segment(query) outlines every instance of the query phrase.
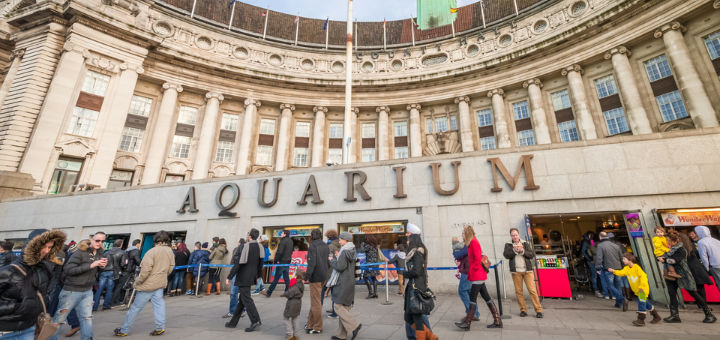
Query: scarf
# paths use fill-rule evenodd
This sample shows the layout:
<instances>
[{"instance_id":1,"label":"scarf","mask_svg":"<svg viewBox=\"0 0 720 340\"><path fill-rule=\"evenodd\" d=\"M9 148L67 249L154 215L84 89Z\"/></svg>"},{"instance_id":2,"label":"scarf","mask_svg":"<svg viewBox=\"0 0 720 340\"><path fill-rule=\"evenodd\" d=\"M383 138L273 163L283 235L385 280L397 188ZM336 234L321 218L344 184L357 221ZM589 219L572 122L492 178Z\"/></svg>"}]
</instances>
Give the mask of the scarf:
<instances>
[{"instance_id":1,"label":"scarf","mask_svg":"<svg viewBox=\"0 0 720 340\"><path fill-rule=\"evenodd\" d=\"M333 287L338 284L340 274L334 268L331 274L331 275L326 284L326 287ZM342 246L338 254L337 259L338 259L342 256L342 252L345 250L353 250L355 249L355 245L351 242L347 242L346 244Z\"/></svg>"},{"instance_id":2,"label":"scarf","mask_svg":"<svg viewBox=\"0 0 720 340\"><path fill-rule=\"evenodd\" d=\"M249 249L249 245L254 243L258 245L259 249L259 258L261 259L261 263L264 256L264 250L262 245L256 240L252 240L247 242L246 243L242 248L240 258L238 262L240 264L246 264L248 260Z\"/></svg>"}]
</instances>

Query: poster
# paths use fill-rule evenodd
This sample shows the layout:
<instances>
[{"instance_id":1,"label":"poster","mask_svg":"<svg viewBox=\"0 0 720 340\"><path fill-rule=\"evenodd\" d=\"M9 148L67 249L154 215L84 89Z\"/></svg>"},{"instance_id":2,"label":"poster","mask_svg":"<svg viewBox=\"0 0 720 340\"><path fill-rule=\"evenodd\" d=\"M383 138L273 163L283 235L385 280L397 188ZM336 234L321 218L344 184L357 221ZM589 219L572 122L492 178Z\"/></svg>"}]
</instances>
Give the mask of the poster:
<instances>
[{"instance_id":1,"label":"poster","mask_svg":"<svg viewBox=\"0 0 720 340\"><path fill-rule=\"evenodd\" d=\"M307 265L307 251L293 251L291 259L291 264L298 264ZM291 279L295 277L295 273L298 267L304 270L308 270L306 267L290 266L289 275ZM265 282L265 284L271 283L274 277L275 271L278 267L272 267L270 274L269 282ZM280 276L279 283L284 283L284 279Z\"/></svg>"},{"instance_id":2,"label":"poster","mask_svg":"<svg viewBox=\"0 0 720 340\"><path fill-rule=\"evenodd\" d=\"M385 271L384 269L385 265L381 265L372 268L384 268L382 269L378 269L378 275L375 277L379 284L385 284ZM398 272L395 270L388 270L387 275L389 279L389 284L398 284ZM397 252L396 250L387 249L383 249L382 252L385 257L390 261ZM357 252L357 259L359 260L359 264L365 264L366 262L365 253L361 252ZM360 284L364 284L364 280L361 278L355 283ZM395 264L389 264L387 269L395 268Z\"/></svg>"},{"instance_id":3,"label":"poster","mask_svg":"<svg viewBox=\"0 0 720 340\"><path fill-rule=\"evenodd\" d=\"M703 212L688 212L666 213L661 213L661 217L665 226L668 227L694 226L707 225L720 225L720 211L705 211Z\"/></svg>"},{"instance_id":4,"label":"poster","mask_svg":"<svg viewBox=\"0 0 720 340\"><path fill-rule=\"evenodd\" d=\"M640 218L639 213L631 213L629 214L625 214L625 218L627 222L628 231L631 237L635 238L639 238L643 237L643 230Z\"/></svg>"}]
</instances>

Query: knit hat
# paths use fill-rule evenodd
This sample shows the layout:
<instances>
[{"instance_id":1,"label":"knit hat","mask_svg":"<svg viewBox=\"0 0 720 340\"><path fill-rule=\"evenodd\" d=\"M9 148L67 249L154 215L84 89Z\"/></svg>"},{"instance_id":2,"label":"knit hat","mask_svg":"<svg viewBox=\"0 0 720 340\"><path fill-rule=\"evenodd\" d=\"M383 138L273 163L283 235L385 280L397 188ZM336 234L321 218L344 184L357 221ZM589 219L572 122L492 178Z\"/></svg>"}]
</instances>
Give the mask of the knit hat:
<instances>
[{"instance_id":1,"label":"knit hat","mask_svg":"<svg viewBox=\"0 0 720 340\"><path fill-rule=\"evenodd\" d=\"M204 244L203 242L201 248L207 248L208 246L208 242L204 242Z\"/></svg>"},{"instance_id":2,"label":"knit hat","mask_svg":"<svg viewBox=\"0 0 720 340\"><path fill-rule=\"evenodd\" d=\"M340 238L345 240L348 241L352 241L352 234L346 231L345 232L341 232L339 236Z\"/></svg>"},{"instance_id":3,"label":"knit hat","mask_svg":"<svg viewBox=\"0 0 720 340\"><path fill-rule=\"evenodd\" d=\"M27 239L28 242L37 236L41 235L42 234L47 231L49 231L46 229L36 229L32 231L31 231Z\"/></svg>"},{"instance_id":4,"label":"knit hat","mask_svg":"<svg viewBox=\"0 0 720 340\"><path fill-rule=\"evenodd\" d=\"M407 232L411 233L412 234L421 234L421 229L417 226L411 223L408 223L407 226Z\"/></svg>"}]
</instances>

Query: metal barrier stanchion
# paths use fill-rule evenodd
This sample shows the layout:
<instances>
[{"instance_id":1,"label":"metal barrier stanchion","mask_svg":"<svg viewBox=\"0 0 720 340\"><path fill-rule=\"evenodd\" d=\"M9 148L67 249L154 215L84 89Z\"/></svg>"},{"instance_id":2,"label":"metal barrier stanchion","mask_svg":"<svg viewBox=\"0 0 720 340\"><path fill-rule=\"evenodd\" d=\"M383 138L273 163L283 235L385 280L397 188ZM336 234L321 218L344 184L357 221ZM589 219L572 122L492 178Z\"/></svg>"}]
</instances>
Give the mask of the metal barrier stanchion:
<instances>
[{"instance_id":1,"label":"metal barrier stanchion","mask_svg":"<svg viewBox=\"0 0 720 340\"><path fill-rule=\"evenodd\" d=\"M507 316L503 314L503 309L501 292L500 288L498 270L498 265L503 261L496 263L493 267L495 274L496 287L498 303L498 307L499 313L502 319L510 319L511 317L512 316L508 315Z\"/></svg>"},{"instance_id":2,"label":"metal barrier stanchion","mask_svg":"<svg viewBox=\"0 0 720 340\"><path fill-rule=\"evenodd\" d=\"M198 274L196 280L196 284L195 297L199 297L198 294L199 290L199 286L201 279L202 276L201 275L202 263L199 263L198 268Z\"/></svg>"},{"instance_id":3,"label":"metal barrier stanchion","mask_svg":"<svg viewBox=\"0 0 720 340\"><path fill-rule=\"evenodd\" d=\"M380 304L385 305L390 305L393 303L389 301L389 279L388 272L389 274L388 268L388 264L386 260L385 265L385 272L386 300Z\"/></svg>"}]
</instances>

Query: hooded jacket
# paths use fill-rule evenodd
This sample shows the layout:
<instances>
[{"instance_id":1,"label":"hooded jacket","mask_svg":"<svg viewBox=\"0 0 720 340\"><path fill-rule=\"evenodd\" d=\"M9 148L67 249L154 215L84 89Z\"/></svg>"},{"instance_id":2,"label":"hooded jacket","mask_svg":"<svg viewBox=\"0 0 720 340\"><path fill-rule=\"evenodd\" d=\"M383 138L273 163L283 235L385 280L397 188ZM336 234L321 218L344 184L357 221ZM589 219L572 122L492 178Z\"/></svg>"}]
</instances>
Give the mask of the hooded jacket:
<instances>
[{"instance_id":1,"label":"hooded jacket","mask_svg":"<svg viewBox=\"0 0 720 340\"><path fill-rule=\"evenodd\" d=\"M49 303L48 294L53 268L58 264L54 262L57 253L61 252L66 236L62 231L57 230L45 231L34 238L26 245L21 259L16 260L15 264L21 268L25 275L15 266L7 266L0 269L0 331L6 332L23 330L33 326L37 320L37 316L43 311L42 303L37 296L36 292L40 292L46 305ZM52 241L54 245L45 259L40 258L40 251L46 243Z\"/></svg>"},{"instance_id":2,"label":"hooded jacket","mask_svg":"<svg viewBox=\"0 0 720 340\"><path fill-rule=\"evenodd\" d=\"M64 279L64 284L63 289L69 291L80 292L84 292L92 289L93 285L97 282L97 274L100 267L90 268L93 262L102 258L103 249L98 249L94 255L88 241L83 240L78 245L78 249L70 257L67 261L63 269Z\"/></svg>"},{"instance_id":3,"label":"hooded jacket","mask_svg":"<svg viewBox=\"0 0 720 340\"><path fill-rule=\"evenodd\" d=\"M210 263L211 264L223 264L224 260L225 257L228 252L227 248L225 244L220 244L214 249L213 249L209 257Z\"/></svg>"},{"instance_id":4,"label":"hooded jacket","mask_svg":"<svg viewBox=\"0 0 720 340\"><path fill-rule=\"evenodd\" d=\"M330 261L330 264L333 269L338 272L339 276L337 284L332 289L332 299L334 303L349 306L353 304L355 291L355 276L356 254L355 246L352 242L348 242L342 247L338 258Z\"/></svg>"},{"instance_id":5,"label":"hooded jacket","mask_svg":"<svg viewBox=\"0 0 720 340\"><path fill-rule=\"evenodd\" d=\"M472 282L475 281L483 281L487 280L487 274L482 266L482 250L479 241L474 236L473 238L468 246L468 256L469 268L468 273L467 280Z\"/></svg>"},{"instance_id":6,"label":"hooded jacket","mask_svg":"<svg viewBox=\"0 0 720 340\"><path fill-rule=\"evenodd\" d=\"M695 226L695 232L698 236L700 238L697 244L698 246L698 252L701 260L706 269L715 268L720 268L720 241L719 241L711 236L709 228L705 226Z\"/></svg>"},{"instance_id":7,"label":"hooded jacket","mask_svg":"<svg viewBox=\"0 0 720 340\"><path fill-rule=\"evenodd\" d=\"M304 292L304 286L303 281L296 278L290 279L290 287L287 291L282 294L282 296L287 298L287 300L283 314L284 318L294 318L298 317L301 311L302 303L302 299Z\"/></svg>"},{"instance_id":8,"label":"hooded jacket","mask_svg":"<svg viewBox=\"0 0 720 340\"><path fill-rule=\"evenodd\" d=\"M208 270L206 265L210 263L210 252L206 249L200 249L195 251L191 255L189 265L194 265L203 264L200 273L200 277L204 276ZM192 270L193 276L198 277L198 267L193 267Z\"/></svg>"},{"instance_id":9,"label":"hooded jacket","mask_svg":"<svg viewBox=\"0 0 720 340\"><path fill-rule=\"evenodd\" d=\"M165 243L158 243L145 254L141 263L141 271L134 284L134 288L143 292L150 292L167 287L167 280L168 276L172 271L175 265L174 255L171 248Z\"/></svg>"}]
</instances>

